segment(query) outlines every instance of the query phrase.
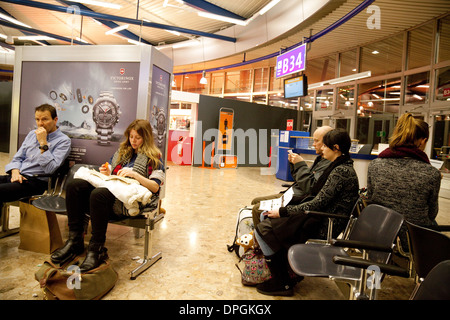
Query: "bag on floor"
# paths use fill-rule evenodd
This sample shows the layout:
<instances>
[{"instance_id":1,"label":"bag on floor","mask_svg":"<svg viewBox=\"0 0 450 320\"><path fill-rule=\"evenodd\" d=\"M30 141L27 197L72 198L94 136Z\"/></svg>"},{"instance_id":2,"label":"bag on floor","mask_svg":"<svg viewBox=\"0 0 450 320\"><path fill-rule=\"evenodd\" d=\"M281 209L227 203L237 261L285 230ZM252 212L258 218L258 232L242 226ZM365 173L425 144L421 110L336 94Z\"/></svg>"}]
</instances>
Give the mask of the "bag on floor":
<instances>
[{"instance_id":1,"label":"bag on floor","mask_svg":"<svg viewBox=\"0 0 450 320\"><path fill-rule=\"evenodd\" d=\"M239 210L237 217L236 229L235 233L235 237L232 244L227 246L229 253L234 251L239 258L243 255L244 249L240 245L236 243L236 240L240 238L242 235L251 233L254 229L252 214L252 207L244 207Z\"/></svg>"},{"instance_id":2,"label":"bag on floor","mask_svg":"<svg viewBox=\"0 0 450 320\"><path fill-rule=\"evenodd\" d=\"M39 209L31 204L34 198L30 198L19 202L20 214L20 227L19 232L20 240L19 249L48 254L61 247L63 243L56 215L55 213Z\"/></svg>"},{"instance_id":3,"label":"bag on floor","mask_svg":"<svg viewBox=\"0 0 450 320\"><path fill-rule=\"evenodd\" d=\"M50 262L45 261L39 270L35 274L35 278L40 284L40 286L44 292L44 300L99 300L109 292L115 285L118 279L118 275L107 260L98 267L84 273L77 273L78 265L72 265L65 268L59 267Z\"/></svg>"},{"instance_id":4,"label":"bag on floor","mask_svg":"<svg viewBox=\"0 0 450 320\"><path fill-rule=\"evenodd\" d=\"M265 281L269 279L271 275L263 254L259 247L258 248L247 250L242 256L239 261L242 266L242 271L237 262L236 266L241 274L241 281L243 285L250 286L254 286Z\"/></svg>"}]
</instances>

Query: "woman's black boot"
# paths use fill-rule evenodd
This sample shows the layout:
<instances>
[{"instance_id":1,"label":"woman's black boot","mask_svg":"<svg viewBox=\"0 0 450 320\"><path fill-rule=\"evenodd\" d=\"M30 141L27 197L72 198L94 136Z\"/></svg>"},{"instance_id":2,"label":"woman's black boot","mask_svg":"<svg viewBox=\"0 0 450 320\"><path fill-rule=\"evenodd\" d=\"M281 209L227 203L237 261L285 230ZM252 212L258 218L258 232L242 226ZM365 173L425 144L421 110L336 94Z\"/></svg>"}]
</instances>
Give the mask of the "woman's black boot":
<instances>
[{"instance_id":1,"label":"woman's black boot","mask_svg":"<svg viewBox=\"0 0 450 320\"><path fill-rule=\"evenodd\" d=\"M257 285L256 288L258 292L266 295L277 296L292 296L294 293L293 286L293 282L290 278L288 270L287 257L285 250L281 250L273 255L265 257L268 266L271 272L271 278L263 283Z\"/></svg>"},{"instance_id":2,"label":"woman's black boot","mask_svg":"<svg viewBox=\"0 0 450 320\"><path fill-rule=\"evenodd\" d=\"M51 256L51 261L55 264L62 265L74 259L78 255L82 254L84 251L84 238L83 233L78 232L74 231L69 231L69 237L64 246L56 250Z\"/></svg>"},{"instance_id":3,"label":"woman's black boot","mask_svg":"<svg viewBox=\"0 0 450 320\"><path fill-rule=\"evenodd\" d=\"M103 243L96 243L91 241L88 247L88 251L86 257L84 261L81 265L80 268L80 272L83 273L98 267L99 266L106 260L108 259L107 248L104 247Z\"/></svg>"}]
</instances>

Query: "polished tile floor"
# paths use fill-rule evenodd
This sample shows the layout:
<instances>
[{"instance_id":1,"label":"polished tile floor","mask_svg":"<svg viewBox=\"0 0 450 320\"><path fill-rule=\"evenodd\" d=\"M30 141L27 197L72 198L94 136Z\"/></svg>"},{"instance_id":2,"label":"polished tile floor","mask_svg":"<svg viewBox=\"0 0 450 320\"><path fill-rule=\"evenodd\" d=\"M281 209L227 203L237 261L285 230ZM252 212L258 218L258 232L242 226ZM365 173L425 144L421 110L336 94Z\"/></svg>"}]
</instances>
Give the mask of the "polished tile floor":
<instances>
[{"instance_id":1,"label":"polished tile floor","mask_svg":"<svg viewBox=\"0 0 450 320\"><path fill-rule=\"evenodd\" d=\"M271 297L259 294L254 288L241 285L240 274L235 265L238 260L235 254L227 252L227 246L234 237L236 217L239 208L248 205L255 196L272 194L282 190L283 181L278 180L274 175L261 174L260 168L241 167L237 169L208 169L179 166L170 163L167 173L166 194L163 205L167 212L164 220L157 225L153 235L153 246L155 251L162 250L163 258L135 280L129 280L129 272L137 266L136 258L143 256L143 238L136 239L133 230L128 227L109 224L106 246L108 247L112 265L119 274L119 279L115 287L103 299L108 300L138 300L142 299L201 300L339 300L345 298L332 280L317 278L307 278L295 286L295 296L287 298ZM49 256L19 249L19 234L0 239L0 300L39 300L43 298L43 294L33 274ZM407 300L414 287L414 280L387 276L383 282L379 298L385 300ZM450 200L440 198L440 208L439 223L450 224ZM63 239L67 237L66 216L57 215ZM19 213L17 208L12 208L10 227L19 226ZM8 154L0 154L0 174L4 174L4 166L8 161Z\"/></svg>"}]
</instances>

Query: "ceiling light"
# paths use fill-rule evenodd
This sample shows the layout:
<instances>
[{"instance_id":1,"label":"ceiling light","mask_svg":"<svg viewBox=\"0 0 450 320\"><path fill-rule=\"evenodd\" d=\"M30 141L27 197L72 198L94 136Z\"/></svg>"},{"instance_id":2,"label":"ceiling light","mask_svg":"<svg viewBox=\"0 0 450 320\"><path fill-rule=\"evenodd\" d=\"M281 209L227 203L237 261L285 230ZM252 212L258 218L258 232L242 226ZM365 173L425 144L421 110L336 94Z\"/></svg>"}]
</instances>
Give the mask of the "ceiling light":
<instances>
[{"instance_id":1,"label":"ceiling light","mask_svg":"<svg viewBox=\"0 0 450 320\"><path fill-rule=\"evenodd\" d=\"M279 0L273 0L269 3L258 12L260 13L258 14L263 15L279 2L281 1Z\"/></svg>"},{"instance_id":2,"label":"ceiling light","mask_svg":"<svg viewBox=\"0 0 450 320\"><path fill-rule=\"evenodd\" d=\"M91 5L100 6L113 9L120 9L122 8L120 5L112 3L99 1L89 0L73 0L73 2L83 3L86 4Z\"/></svg>"},{"instance_id":3,"label":"ceiling light","mask_svg":"<svg viewBox=\"0 0 450 320\"><path fill-rule=\"evenodd\" d=\"M206 18L208 18L217 20L231 23L236 24L243 26L247 26L247 22L243 20L235 19L207 12L199 11L197 15Z\"/></svg>"},{"instance_id":4,"label":"ceiling light","mask_svg":"<svg viewBox=\"0 0 450 320\"><path fill-rule=\"evenodd\" d=\"M16 39L21 40L38 41L55 40L57 40L56 39L46 36L20 36Z\"/></svg>"},{"instance_id":5,"label":"ceiling light","mask_svg":"<svg viewBox=\"0 0 450 320\"><path fill-rule=\"evenodd\" d=\"M5 39L7 39L7 36L3 34L0 33L0 38Z\"/></svg>"},{"instance_id":6,"label":"ceiling light","mask_svg":"<svg viewBox=\"0 0 450 320\"><path fill-rule=\"evenodd\" d=\"M115 28L111 29L110 30L105 32L106 35L111 35L118 32L128 28L129 26L128 24L124 24L126 25L119 26Z\"/></svg>"},{"instance_id":7,"label":"ceiling light","mask_svg":"<svg viewBox=\"0 0 450 320\"><path fill-rule=\"evenodd\" d=\"M373 53L371 54L379 54L379 51L375 50L371 52Z\"/></svg>"},{"instance_id":8,"label":"ceiling light","mask_svg":"<svg viewBox=\"0 0 450 320\"><path fill-rule=\"evenodd\" d=\"M363 78L370 77L371 75L371 71L365 71L367 72L363 72L351 75L338 78L332 79L328 81L331 84L335 84L344 82L351 81Z\"/></svg>"},{"instance_id":9,"label":"ceiling light","mask_svg":"<svg viewBox=\"0 0 450 320\"><path fill-rule=\"evenodd\" d=\"M205 85L207 84L207 80L205 76L206 72L205 74L205 70L204 72L203 70L202 77L200 80L200 84L204 84Z\"/></svg>"}]
</instances>

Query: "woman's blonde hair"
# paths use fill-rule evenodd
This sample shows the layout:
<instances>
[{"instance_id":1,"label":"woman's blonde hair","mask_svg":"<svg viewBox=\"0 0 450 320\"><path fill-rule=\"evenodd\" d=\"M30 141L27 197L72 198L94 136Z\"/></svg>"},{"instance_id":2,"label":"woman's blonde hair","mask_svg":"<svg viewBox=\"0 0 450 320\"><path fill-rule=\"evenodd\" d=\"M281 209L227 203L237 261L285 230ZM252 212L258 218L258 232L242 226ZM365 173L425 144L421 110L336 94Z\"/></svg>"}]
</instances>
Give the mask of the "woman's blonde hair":
<instances>
[{"instance_id":1,"label":"woman's blonde hair","mask_svg":"<svg viewBox=\"0 0 450 320\"><path fill-rule=\"evenodd\" d=\"M424 121L420 119L414 118L412 114L406 113L401 116L398 121L395 127L392 135L389 140L389 148L394 149L397 147L410 147L417 146L418 141L423 138L428 139L429 137L429 128L428 124Z\"/></svg>"},{"instance_id":2,"label":"woman's blonde hair","mask_svg":"<svg viewBox=\"0 0 450 320\"><path fill-rule=\"evenodd\" d=\"M149 162L154 169L158 167L160 163L161 152L160 151L155 144L152 129L149 121L141 119L136 119L130 124L124 133L125 140L120 144L119 149L119 156L120 162L128 160L132 157L134 150L131 145L129 139L131 130L135 130L143 139L143 143L136 152L145 154L149 158Z\"/></svg>"}]
</instances>

